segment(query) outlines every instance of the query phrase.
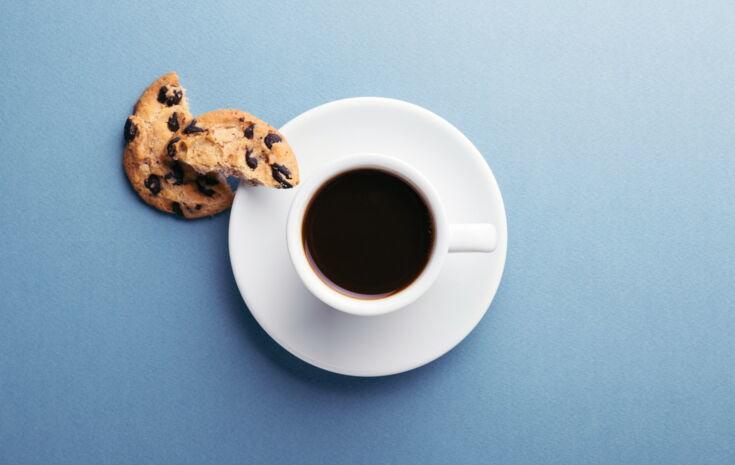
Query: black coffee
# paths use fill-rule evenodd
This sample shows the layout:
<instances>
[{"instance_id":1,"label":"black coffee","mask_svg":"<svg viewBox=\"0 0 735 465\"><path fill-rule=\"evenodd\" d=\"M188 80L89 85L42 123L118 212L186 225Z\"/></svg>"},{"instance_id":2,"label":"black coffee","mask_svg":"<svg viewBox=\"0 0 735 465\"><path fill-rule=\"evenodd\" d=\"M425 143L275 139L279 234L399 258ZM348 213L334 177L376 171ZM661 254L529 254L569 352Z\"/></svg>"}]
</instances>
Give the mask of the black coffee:
<instances>
[{"instance_id":1,"label":"black coffee","mask_svg":"<svg viewBox=\"0 0 735 465\"><path fill-rule=\"evenodd\" d=\"M402 290L417 278L427 264L434 242L434 225L432 216L424 200L409 184L394 175L375 169L359 169L343 173L326 182L316 193L307 208L302 228L304 247L313 269L331 286L344 293L360 298L371 299L384 297Z\"/></svg>"}]
</instances>

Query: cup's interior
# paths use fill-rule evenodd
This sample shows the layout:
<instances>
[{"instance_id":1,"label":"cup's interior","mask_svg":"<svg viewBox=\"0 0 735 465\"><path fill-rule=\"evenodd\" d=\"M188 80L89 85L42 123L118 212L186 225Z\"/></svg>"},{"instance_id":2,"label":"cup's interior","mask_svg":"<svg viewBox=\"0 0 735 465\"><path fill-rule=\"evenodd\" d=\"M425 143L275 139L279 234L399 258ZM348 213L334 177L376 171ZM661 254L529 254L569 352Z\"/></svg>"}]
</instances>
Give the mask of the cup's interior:
<instances>
[{"instance_id":1,"label":"cup's interior","mask_svg":"<svg viewBox=\"0 0 735 465\"><path fill-rule=\"evenodd\" d=\"M330 176L313 190L302 215L301 230L303 252L312 270L324 284L343 295L360 300L386 299L407 289L423 274L434 252L436 224L432 208L424 192L407 175L380 167L354 167Z\"/></svg>"}]
</instances>

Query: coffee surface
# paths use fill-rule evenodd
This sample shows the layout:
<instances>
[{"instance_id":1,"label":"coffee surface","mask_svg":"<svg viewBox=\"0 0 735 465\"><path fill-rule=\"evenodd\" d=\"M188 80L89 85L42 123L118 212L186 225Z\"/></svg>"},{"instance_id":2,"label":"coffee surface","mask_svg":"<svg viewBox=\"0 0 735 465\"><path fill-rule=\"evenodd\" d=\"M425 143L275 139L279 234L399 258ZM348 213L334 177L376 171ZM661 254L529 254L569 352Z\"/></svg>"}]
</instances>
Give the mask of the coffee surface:
<instances>
[{"instance_id":1,"label":"coffee surface","mask_svg":"<svg viewBox=\"0 0 735 465\"><path fill-rule=\"evenodd\" d=\"M302 227L304 247L312 267L327 284L341 292L360 298L380 298L396 293L411 284L420 274L428 262L434 242L434 222L425 201L408 183L389 173L374 169L358 169L343 173L326 182L316 193L307 208Z\"/></svg>"}]
</instances>

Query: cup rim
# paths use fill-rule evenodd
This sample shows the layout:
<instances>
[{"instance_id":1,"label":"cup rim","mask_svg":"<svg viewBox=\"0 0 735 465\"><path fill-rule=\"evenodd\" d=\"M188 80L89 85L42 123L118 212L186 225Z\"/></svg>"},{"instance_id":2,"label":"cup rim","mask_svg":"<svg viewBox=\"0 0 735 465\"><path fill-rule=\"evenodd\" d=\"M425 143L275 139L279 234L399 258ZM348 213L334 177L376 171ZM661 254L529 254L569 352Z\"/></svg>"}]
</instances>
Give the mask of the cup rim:
<instances>
[{"instance_id":1,"label":"cup rim","mask_svg":"<svg viewBox=\"0 0 735 465\"><path fill-rule=\"evenodd\" d=\"M355 315L364 316L382 315L399 309L415 301L429 289L438 276L448 249L448 227L443 206L433 185L414 167L394 157L379 153L368 152L345 155L324 165L300 185L289 210L286 235L287 245L292 264L303 283L312 294L329 306L337 310ZM434 242L430 257L424 268L417 278L404 289L385 297L374 299L362 299L342 293L327 284L313 269L304 250L302 235L303 218L313 196L323 184L333 177L345 172L362 168L370 168L379 169L397 176L412 186L423 198L432 214L434 222Z\"/></svg>"}]
</instances>

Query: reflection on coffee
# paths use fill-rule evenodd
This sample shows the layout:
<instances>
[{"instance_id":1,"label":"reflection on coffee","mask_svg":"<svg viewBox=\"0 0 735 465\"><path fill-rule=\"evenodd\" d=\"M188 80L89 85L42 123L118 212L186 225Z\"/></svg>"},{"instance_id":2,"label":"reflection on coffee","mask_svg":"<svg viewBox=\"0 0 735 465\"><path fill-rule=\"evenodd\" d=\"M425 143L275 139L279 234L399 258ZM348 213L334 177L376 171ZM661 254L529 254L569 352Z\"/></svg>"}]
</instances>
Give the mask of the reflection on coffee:
<instances>
[{"instance_id":1,"label":"reflection on coffee","mask_svg":"<svg viewBox=\"0 0 735 465\"><path fill-rule=\"evenodd\" d=\"M410 285L421 273L429 260L434 242L434 223L430 210L421 196L405 180L384 171L375 169L355 169L341 174L327 181L314 195L306 210L302 227L303 244L311 266L326 283L340 292L359 298L368 299L382 298L396 293Z\"/></svg>"}]
</instances>

